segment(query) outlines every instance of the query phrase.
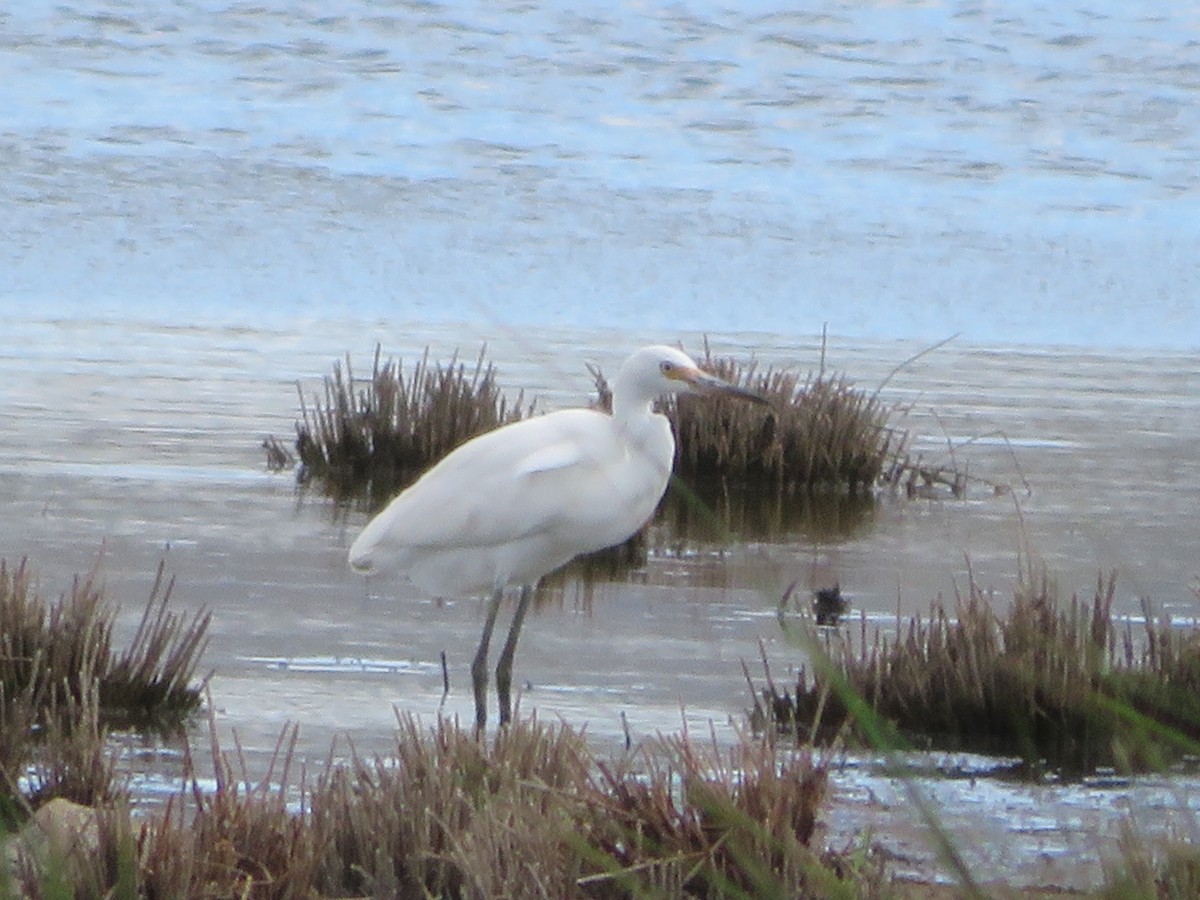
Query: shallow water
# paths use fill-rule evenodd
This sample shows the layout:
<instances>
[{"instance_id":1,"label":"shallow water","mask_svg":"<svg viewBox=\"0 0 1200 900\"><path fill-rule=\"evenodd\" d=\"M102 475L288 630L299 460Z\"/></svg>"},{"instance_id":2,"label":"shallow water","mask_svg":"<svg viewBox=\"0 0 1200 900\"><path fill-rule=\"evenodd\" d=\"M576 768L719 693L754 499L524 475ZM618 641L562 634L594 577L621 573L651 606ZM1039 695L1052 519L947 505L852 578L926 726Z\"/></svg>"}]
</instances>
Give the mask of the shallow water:
<instances>
[{"instance_id":1,"label":"shallow water","mask_svg":"<svg viewBox=\"0 0 1200 900\"><path fill-rule=\"evenodd\" d=\"M1143 595L1178 619L1196 618L1200 495L1200 315L1195 198L1200 159L1200 22L1190 12L1134 2L1109 13L1035 3L822 4L800 13L768 4L642 8L341 3L232 5L216 1L159 5L71 3L0 11L0 77L15 89L0 108L0 360L2 557L28 556L46 594L57 594L102 551L108 591L131 629L161 556L176 576L175 604L214 609L208 664L218 727L238 734L252 767L262 767L285 723L300 723L302 754L323 761L335 736L350 736L362 752L386 751L396 708L433 716L441 706L443 650L453 682L444 710L469 715L464 673L481 625L478 601L432 602L401 582L362 583L345 570L345 550L364 519L264 468L263 437L290 438L299 403L346 352L363 371L376 344L406 360L488 348L504 384L554 408L589 396L588 359L613 372L625 352L649 340L672 341L807 371L820 365L820 328L829 326L825 365L883 393L925 457L966 467L975 479L966 500L881 498L870 516L826 533L796 522L780 534L747 525L733 542L660 528L647 567L630 579L586 585L571 579L528 622L517 664L522 708L582 725L601 746L687 724L729 738L749 699L740 668L765 646L780 679L800 657L781 639L774 613L785 586L840 583L857 610L882 627L975 579L1006 603L1025 549L1047 564L1065 594L1092 591L1100 571L1119 570L1117 612L1137 615ZM1192 815L1189 779L1111 787L1023 786L985 779L929 781L945 819L978 843L980 870L1051 883L1094 880L1094 854L1126 806L1162 822L1168 807ZM858 763L838 776L832 840L880 822L919 871L931 861L892 782ZM145 797L168 785L179 760L151 749L130 754ZM956 339L890 375L905 359L955 333Z\"/></svg>"},{"instance_id":2,"label":"shallow water","mask_svg":"<svg viewBox=\"0 0 1200 900\"><path fill-rule=\"evenodd\" d=\"M212 701L223 733L235 732L253 768L265 765L285 724L300 724L302 754L320 763L336 737L367 753L387 751L396 709L433 717L439 709L470 720L467 669L482 619L478 600L432 601L401 581L364 582L347 571L344 553L366 514L336 507L286 473L267 473L261 437L288 434L299 410L293 375L311 395L332 363L326 348L356 343L356 332L150 327L76 321L16 323L0 348L0 365L15 409L0 452L0 501L6 511L5 557L28 556L48 596L61 591L102 552L109 597L124 605L124 626L132 628L160 557L177 579L173 602L181 609L212 608ZM627 729L636 740L681 726L730 741L750 702L740 663L757 675L760 640L779 679L803 658L780 634L777 601L792 580L807 589L838 580L858 611L880 628L967 584L968 571L1007 603L1025 545L1050 568L1064 593L1091 591L1100 572L1119 569L1117 613L1138 615L1143 594L1176 618L1193 619L1200 462L1190 454L1200 423L1179 411L1200 400L1200 382L1187 355L1162 353L1151 359L1081 350L1007 350L951 344L901 371L884 390L927 457L947 456L946 439L955 442L954 461L977 477L964 500L880 497L873 512L846 533L814 533L807 526L727 544L691 531L686 539L660 525L646 567L619 581L585 584L571 577L527 622L517 663L521 708L586 728L598 746L619 750ZM981 871L1004 870L1031 847L1070 845L1062 861L1076 863L1081 843L1132 801L1129 791L990 784L983 777L975 784L928 782L947 821L987 830ZM834 781L848 811L830 820L839 840L904 808L891 779L853 765ZM579 336L544 331L550 363L513 360L523 334L490 347L506 380L533 383L568 371L573 361L563 348ZM876 384L919 347L899 341L829 348L826 363ZM767 336L713 334L709 339L721 352L756 353L766 364L802 364L815 358L812 340L789 347ZM581 370L543 400L547 406L588 396L589 375ZM139 782L149 798L170 784L179 759L168 752L160 776ZM441 652L446 654L453 689L442 707ZM920 842L906 822L899 840L910 854ZM152 774L158 767L137 755L132 768ZM1077 823L1050 835L1045 819ZM599 345L611 336L597 331L583 340ZM1013 487L996 496L989 481Z\"/></svg>"}]
</instances>

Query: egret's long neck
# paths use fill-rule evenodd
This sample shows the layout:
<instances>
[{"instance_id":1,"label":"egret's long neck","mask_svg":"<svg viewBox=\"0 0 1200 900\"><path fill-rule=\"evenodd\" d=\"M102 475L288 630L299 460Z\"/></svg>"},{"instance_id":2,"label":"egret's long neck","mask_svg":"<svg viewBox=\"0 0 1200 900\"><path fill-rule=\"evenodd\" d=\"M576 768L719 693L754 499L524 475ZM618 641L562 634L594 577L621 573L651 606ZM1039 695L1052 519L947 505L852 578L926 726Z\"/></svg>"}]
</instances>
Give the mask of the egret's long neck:
<instances>
[{"instance_id":1,"label":"egret's long neck","mask_svg":"<svg viewBox=\"0 0 1200 900\"><path fill-rule=\"evenodd\" d=\"M649 396L622 372L617 378L612 394L612 416L626 431L637 432L651 421L653 398Z\"/></svg>"},{"instance_id":2,"label":"egret's long neck","mask_svg":"<svg viewBox=\"0 0 1200 900\"><path fill-rule=\"evenodd\" d=\"M613 418L625 441L629 456L639 481L644 480L647 496L653 495L653 504L657 502L666 486L674 455L674 438L665 417L653 412L654 393L643 382L623 371L618 377L613 389Z\"/></svg>"},{"instance_id":3,"label":"egret's long neck","mask_svg":"<svg viewBox=\"0 0 1200 900\"><path fill-rule=\"evenodd\" d=\"M645 462L653 462L652 468L657 474L653 478L666 477L670 470L674 454L674 439L665 417L655 413L653 409L653 398L643 386L619 378L613 392L613 419L624 436L632 458Z\"/></svg>"}]
</instances>

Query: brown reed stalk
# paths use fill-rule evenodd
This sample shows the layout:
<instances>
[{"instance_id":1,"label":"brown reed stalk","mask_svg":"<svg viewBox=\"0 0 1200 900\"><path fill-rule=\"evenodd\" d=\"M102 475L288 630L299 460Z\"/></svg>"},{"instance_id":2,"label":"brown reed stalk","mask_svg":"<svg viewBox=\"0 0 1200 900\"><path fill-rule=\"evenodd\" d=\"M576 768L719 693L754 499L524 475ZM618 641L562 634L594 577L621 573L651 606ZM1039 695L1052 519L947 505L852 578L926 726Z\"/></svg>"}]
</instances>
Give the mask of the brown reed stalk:
<instances>
[{"instance_id":1,"label":"brown reed stalk","mask_svg":"<svg viewBox=\"0 0 1200 900\"><path fill-rule=\"evenodd\" d=\"M69 691L52 691L43 731L29 756L20 803L33 810L54 798L62 798L87 806L129 798L127 787L117 778L115 761L105 747L106 729L102 722L98 685L93 680L77 697Z\"/></svg>"},{"instance_id":2,"label":"brown reed stalk","mask_svg":"<svg viewBox=\"0 0 1200 900\"><path fill-rule=\"evenodd\" d=\"M33 685L35 703L49 706L50 691L65 691L68 697L78 702L94 682L99 692L98 708L105 723L136 726L153 724L176 725L199 706L200 690L191 684L204 647L209 615L201 612L188 623L167 609L172 585L164 583L164 563L160 563L142 620L130 646L119 656L112 647L117 608L104 600L104 591L98 581L100 558L87 574L73 578L71 590L49 605L31 587L27 562L23 560L11 571L6 561L0 561L0 681L12 691L22 691Z\"/></svg>"},{"instance_id":3,"label":"brown reed stalk","mask_svg":"<svg viewBox=\"0 0 1200 900\"><path fill-rule=\"evenodd\" d=\"M780 756L771 742L745 741L724 752L695 743L685 734L661 738L646 748L637 767L600 765L592 801L603 813L599 820L607 826L594 834L602 871L583 880L590 886L603 886L636 896L647 888L674 896L760 896L829 897L846 888L810 845L826 789L827 765L806 754Z\"/></svg>"},{"instance_id":4,"label":"brown reed stalk","mask_svg":"<svg viewBox=\"0 0 1200 900\"><path fill-rule=\"evenodd\" d=\"M169 727L198 708L206 676L196 685L196 671L207 645L211 611L199 610L189 621L168 609L175 577L165 578L165 562L160 561L149 597L138 627L128 647L120 654L110 653L110 663L100 680L101 704L114 717L120 712L126 723L142 727L153 725Z\"/></svg>"},{"instance_id":5,"label":"brown reed stalk","mask_svg":"<svg viewBox=\"0 0 1200 900\"><path fill-rule=\"evenodd\" d=\"M221 897L298 898L318 896L312 887L325 836L291 806L294 800L289 775L294 764L298 731L294 726L281 732L265 778L255 783L249 778L236 737L232 756L220 748L214 725L210 719L211 760L216 788L201 790L193 757L187 756L190 787L170 800L164 813L143 825L136 837L138 867L135 876L140 895L152 897Z\"/></svg>"}]
</instances>

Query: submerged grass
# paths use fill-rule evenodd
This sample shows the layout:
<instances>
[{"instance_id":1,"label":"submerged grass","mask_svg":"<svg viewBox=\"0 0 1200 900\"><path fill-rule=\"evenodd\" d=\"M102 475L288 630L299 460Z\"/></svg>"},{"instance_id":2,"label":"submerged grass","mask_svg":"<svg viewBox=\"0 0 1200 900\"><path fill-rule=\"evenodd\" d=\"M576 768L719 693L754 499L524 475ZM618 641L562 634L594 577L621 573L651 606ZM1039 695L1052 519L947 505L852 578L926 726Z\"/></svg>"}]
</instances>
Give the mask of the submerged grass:
<instances>
[{"instance_id":1,"label":"submerged grass","mask_svg":"<svg viewBox=\"0 0 1200 900\"><path fill-rule=\"evenodd\" d=\"M380 505L448 452L471 437L532 414L533 404L524 407L522 394L511 405L497 386L494 365L485 362L485 346L471 370L455 356L446 364L430 363L428 349L406 376L400 361L381 359L381 348L377 345L370 377L363 382L354 377L349 357L324 380L323 397L315 398L310 408L300 390L302 420L297 423L297 447L301 479L319 479L329 494L340 498L366 494L372 506ZM268 463L279 460L279 447L272 448L268 438Z\"/></svg>"},{"instance_id":2,"label":"submerged grass","mask_svg":"<svg viewBox=\"0 0 1200 900\"><path fill-rule=\"evenodd\" d=\"M856 724L855 704L864 705L916 745L1017 754L1028 764L1078 773L1113 765L1126 769L1159 768L1184 752L1195 753L1200 742L1200 635L1195 630L1173 628L1146 609L1140 637L1128 622L1121 628L1111 617L1116 575L1100 580L1090 603L1076 596L1061 604L1049 579L1026 572L1004 614L997 614L995 598L971 581L965 596L957 595L952 609L936 600L926 617L913 617L890 637L877 633L869 640L863 619L858 641L828 630L807 643L815 652L813 672L801 668L793 692L779 690L770 677L755 702L754 718L806 736L828 734Z\"/></svg>"}]
</instances>

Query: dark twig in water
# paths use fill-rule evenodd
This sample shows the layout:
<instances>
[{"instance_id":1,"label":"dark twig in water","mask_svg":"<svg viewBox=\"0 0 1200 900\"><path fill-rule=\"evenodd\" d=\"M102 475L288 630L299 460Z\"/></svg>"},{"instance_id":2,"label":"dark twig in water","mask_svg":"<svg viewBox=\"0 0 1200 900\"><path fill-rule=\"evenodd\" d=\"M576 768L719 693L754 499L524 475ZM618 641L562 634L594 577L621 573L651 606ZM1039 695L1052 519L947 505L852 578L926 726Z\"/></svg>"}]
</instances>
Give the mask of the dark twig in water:
<instances>
[{"instance_id":1,"label":"dark twig in water","mask_svg":"<svg viewBox=\"0 0 1200 900\"><path fill-rule=\"evenodd\" d=\"M267 461L267 466L270 471L280 471L292 469L295 465L295 457L274 435L270 435L262 441L262 447L266 451Z\"/></svg>"},{"instance_id":2,"label":"dark twig in water","mask_svg":"<svg viewBox=\"0 0 1200 900\"><path fill-rule=\"evenodd\" d=\"M440 700L439 706L439 710L443 709L449 695L450 689L450 680L446 652L442 649L440 657L443 681L443 693Z\"/></svg>"}]
</instances>

